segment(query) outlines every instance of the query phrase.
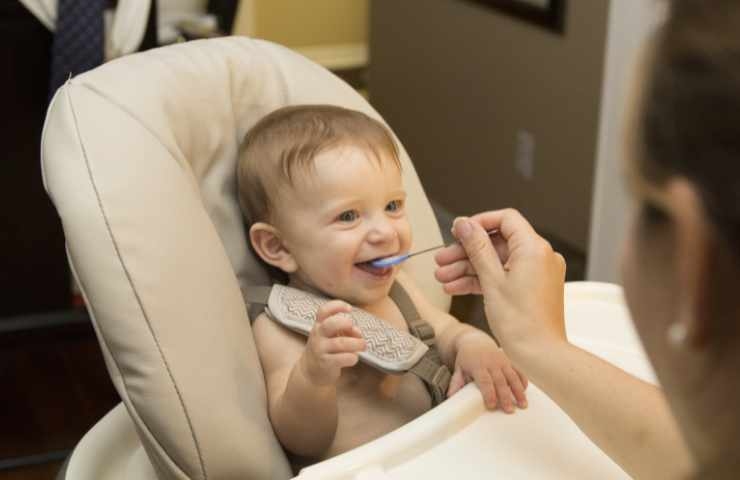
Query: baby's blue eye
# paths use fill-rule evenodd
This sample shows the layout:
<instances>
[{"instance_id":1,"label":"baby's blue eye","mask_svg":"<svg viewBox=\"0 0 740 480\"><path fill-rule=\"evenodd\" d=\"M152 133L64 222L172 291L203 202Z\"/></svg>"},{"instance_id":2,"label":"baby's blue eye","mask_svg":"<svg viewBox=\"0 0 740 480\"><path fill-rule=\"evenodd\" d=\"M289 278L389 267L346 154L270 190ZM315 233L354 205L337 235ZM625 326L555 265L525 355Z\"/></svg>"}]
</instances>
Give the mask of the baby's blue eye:
<instances>
[{"instance_id":1,"label":"baby's blue eye","mask_svg":"<svg viewBox=\"0 0 740 480\"><path fill-rule=\"evenodd\" d=\"M386 207L386 211L393 212L399 211L402 208L403 204L402 200L394 200L390 202L389 202Z\"/></svg>"},{"instance_id":2,"label":"baby's blue eye","mask_svg":"<svg viewBox=\"0 0 740 480\"><path fill-rule=\"evenodd\" d=\"M358 215L357 211L353 210L349 210L344 212L343 212L338 215L337 220L341 222L351 222L355 221L358 217Z\"/></svg>"}]
</instances>

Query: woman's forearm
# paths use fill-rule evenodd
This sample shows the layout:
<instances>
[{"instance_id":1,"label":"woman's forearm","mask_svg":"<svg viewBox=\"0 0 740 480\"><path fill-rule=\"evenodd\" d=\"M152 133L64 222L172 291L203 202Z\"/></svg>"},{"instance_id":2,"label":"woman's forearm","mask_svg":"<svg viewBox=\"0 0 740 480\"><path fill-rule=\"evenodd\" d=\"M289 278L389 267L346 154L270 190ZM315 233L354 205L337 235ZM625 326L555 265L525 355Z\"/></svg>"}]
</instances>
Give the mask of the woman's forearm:
<instances>
[{"instance_id":1,"label":"woman's forearm","mask_svg":"<svg viewBox=\"0 0 740 480\"><path fill-rule=\"evenodd\" d=\"M284 391L271 405L270 411L271 421L278 437L284 447L291 452L298 455L309 457L318 457L331 446L335 436L337 425L337 409L336 386L316 386L307 378L299 360L292 369Z\"/></svg>"},{"instance_id":2,"label":"woman's forearm","mask_svg":"<svg viewBox=\"0 0 740 480\"><path fill-rule=\"evenodd\" d=\"M558 404L575 422L584 433L628 473L636 479L683 478L692 471L693 465L689 451L683 439L663 393L659 388L638 379L609 363L573 345L564 343L546 351L532 352L517 355L515 362L529 375L530 379Z\"/></svg>"}]
</instances>

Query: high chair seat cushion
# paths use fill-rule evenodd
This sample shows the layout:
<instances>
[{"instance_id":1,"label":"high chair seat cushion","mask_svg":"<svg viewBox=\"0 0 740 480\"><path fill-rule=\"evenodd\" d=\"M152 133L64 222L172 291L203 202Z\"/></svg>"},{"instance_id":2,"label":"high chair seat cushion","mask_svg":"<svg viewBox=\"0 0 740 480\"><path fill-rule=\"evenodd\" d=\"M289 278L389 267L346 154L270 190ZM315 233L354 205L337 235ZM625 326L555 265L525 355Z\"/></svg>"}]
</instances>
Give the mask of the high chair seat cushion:
<instances>
[{"instance_id":1,"label":"high chair seat cushion","mask_svg":"<svg viewBox=\"0 0 740 480\"><path fill-rule=\"evenodd\" d=\"M248 251L236 194L235 169L238 147L246 131L266 113L288 104L333 103L379 116L358 93L323 68L282 47L262 41L233 37L183 43L117 59L67 82L55 95L49 110L41 143L45 186L62 220L70 263L88 306L108 369L159 479L253 478L282 479L291 477L288 464L267 420L264 382L239 286L267 282L267 275ZM441 237L428 202L406 153L401 153L409 215L418 248L441 243ZM433 261L428 255L405 266L436 305L446 309L450 303L432 277Z\"/></svg>"}]
</instances>

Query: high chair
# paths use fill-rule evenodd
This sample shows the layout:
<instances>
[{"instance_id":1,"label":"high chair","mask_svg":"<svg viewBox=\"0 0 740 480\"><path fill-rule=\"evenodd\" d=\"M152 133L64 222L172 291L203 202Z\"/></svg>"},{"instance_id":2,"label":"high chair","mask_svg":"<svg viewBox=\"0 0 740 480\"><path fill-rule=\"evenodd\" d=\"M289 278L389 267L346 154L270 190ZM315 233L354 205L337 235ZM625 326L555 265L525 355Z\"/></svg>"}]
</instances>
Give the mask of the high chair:
<instances>
[{"instance_id":1,"label":"high chair","mask_svg":"<svg viewBox=\"0 0 740 480\"><path fill-rule=\"evenodd\" d=\"M286 48L263 41L233 37L190 42L120 58L68 81L56 94L48 110L42 141L43 182L62 220L70 265L81 287L109 372L122 401L84 436L59 474L59 479L289 479L293 475L267 418L265 388L240 287L268 283L268 275L250 254L236 197L235 165L239 145L246 131L266 113L289 104L334 103L381 118L358 93L324 69ZM451 399L398 430L347 453L304 469L298 479L465 478L624 478L625 474L581 433L564 413L533 384L528 390L530 408L513 415L486 411L475 385L469 385ZM571 340L647 379L655 381L626 314L618 286L584 283L567 285L568 327ZM408 155L400 147L408 211L417 249L438 244L442 239L431 208ZM451 302L434 279L432 255L412 259L404 267L438 307L448 309Z\"/></svg>"}]
</instances>

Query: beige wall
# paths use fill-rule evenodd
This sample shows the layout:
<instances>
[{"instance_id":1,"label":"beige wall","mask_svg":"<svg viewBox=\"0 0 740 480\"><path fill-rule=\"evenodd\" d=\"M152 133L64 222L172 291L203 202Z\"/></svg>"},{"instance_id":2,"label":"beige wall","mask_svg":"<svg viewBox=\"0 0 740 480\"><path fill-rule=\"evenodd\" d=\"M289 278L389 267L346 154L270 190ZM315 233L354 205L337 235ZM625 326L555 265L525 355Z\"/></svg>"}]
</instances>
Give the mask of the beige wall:
<instances>
[{"instance_id":1,"label":"beige wall","mask_svg":"<svg viewBox=\"0 0 740 480\"><path fill-rule=\"evenodd\" d=\"M511 206L521 209L537 227L585 251L588 237L608 7L608 0L568 0L565 35L561 36L525 24L466 0L372 0L370 16L370 61L369 84L371 101L392 126L410 152L429 197L457 214ZM527 181L515 169L516 134L520 128L533 132L536 142L534 179Z\"/></svg>"},{"instance_id":2,"label":"beige wall","mask_svg":"<svg viewBox=\"0 0 740 480\"><path fill-rule=\"evenodd\" d=\"M250 3L248 7L243 6L238 16L235 34L247 34L251 31L253 36L270 40L291 47L314 45L358 43L366 43L368 35L368 0L244 0L243 4ZM248 18L250 11L252 16Z\"/></svg>"}]
</instances>

